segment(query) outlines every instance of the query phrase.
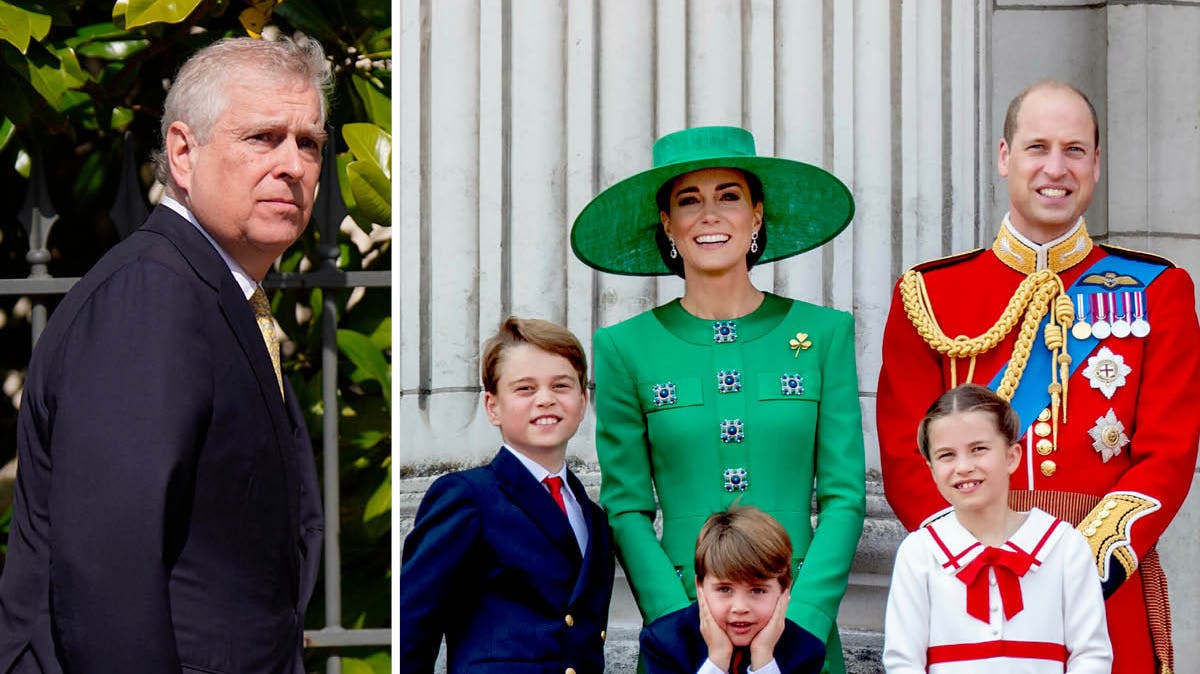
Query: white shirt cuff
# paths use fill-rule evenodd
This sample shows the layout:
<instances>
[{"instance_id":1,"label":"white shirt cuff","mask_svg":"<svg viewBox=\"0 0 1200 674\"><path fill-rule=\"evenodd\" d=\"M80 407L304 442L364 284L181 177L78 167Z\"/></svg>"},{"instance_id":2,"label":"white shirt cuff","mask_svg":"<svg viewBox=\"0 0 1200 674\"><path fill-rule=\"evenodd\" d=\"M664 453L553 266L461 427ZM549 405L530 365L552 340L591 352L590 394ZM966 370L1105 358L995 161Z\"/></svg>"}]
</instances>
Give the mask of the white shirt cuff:
<instances>
[{"instance_id":1,"label":"white shirt cuff","mask_svg":"<svg viewBox=\"0 0 1200 674\"><path fill-rule=\"evenodd\" d=\"M775 659L774 658L762 668L757 670L750 668L748 670L748 674L781 674L781 671Z\"/></svg>"},{"instance_id":2,"label":"white shirt cuff","mask_svg":"<svg viewBox=\"0 0 1200 674\"><path fill-rule=\"evenodd\" d=\"M782 674L775 659L773 659L762 668L757 670L749 668L747 674ZM724 674L723 670L710 660L706 659L696 674Z\"/></svg>"}]
</instances>

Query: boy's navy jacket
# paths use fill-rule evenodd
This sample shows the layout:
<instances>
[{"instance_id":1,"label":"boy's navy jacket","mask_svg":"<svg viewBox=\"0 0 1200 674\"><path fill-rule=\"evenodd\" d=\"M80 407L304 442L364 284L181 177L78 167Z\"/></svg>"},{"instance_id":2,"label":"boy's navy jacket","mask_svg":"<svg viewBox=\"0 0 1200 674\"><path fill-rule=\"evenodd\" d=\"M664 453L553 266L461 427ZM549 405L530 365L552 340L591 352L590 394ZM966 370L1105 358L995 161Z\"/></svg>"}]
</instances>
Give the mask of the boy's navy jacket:
<instances>
[{"instance_id":1,"label":"boy's navy jacket","mask_svg":"<svg viewBox=\"0 0 1200 674\"><path fill-rule=\"evenodd\" d=\"M700 630L699 605L695 602L689 606L663 616L642 629L640 637L641 655L646 667L647 674L695 674L707 659L708 649ZM825 646L820 640L788 619L774 651L774 657L782 674L818 674L824 664ZM745 674L750 664L750 658L744 656L736 674Z\"/></svg>"},{"instance_id":2,"label":"boy's navy jacket","mask_svg":"<svg viewBox=\"0 0 1200 674\"><path fill-rule=\"evenodd\" d=\"M418 509L413 529L404 543L400 581L400 673L407 674L432 673L443 634L446 638L448 673L561 674L570 667L580 674L604 671L603 646L614 573L611 533L602 510L589 499L580 481L568 470L567 483L583 510L589 536L586 555L581 555L570 523L550 494L509 451L502 448L489 465L443 476L431 484Z\"/></svg>"}]
</instances>

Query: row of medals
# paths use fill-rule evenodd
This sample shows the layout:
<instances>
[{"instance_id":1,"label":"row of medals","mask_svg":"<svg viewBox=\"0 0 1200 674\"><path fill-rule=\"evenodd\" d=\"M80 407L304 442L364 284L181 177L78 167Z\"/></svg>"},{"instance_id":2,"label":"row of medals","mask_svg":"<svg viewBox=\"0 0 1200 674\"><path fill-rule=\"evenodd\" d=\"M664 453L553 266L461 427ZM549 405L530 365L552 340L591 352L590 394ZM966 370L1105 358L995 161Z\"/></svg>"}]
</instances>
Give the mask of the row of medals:
<instances>
[{"instance_id":1,"label":"row of medals","mask_svg":"<svg viewBox=\"0 0 1200 674\"><path fill-rule=\"evenodd\" d=\"M1078 340L1085 340L1089 338L1104 339L1109 337L1124 338L1131 336L1144 339L1150 332L1150 325L1146 317L1144 292L1138 291L1123 291L1076 295L1076 321L1071 330L1073 337Z\"/></svg>"}]
</instances>

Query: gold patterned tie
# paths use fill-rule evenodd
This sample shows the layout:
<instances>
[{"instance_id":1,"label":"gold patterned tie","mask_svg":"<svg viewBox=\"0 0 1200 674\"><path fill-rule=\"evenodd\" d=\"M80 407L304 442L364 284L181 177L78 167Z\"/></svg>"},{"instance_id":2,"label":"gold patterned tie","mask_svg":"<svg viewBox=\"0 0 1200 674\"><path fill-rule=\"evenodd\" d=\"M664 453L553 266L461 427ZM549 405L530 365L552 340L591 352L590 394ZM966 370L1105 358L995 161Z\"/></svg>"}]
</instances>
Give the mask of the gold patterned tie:
<instances>
[{"instance_id":1,"label":"gold patterned tie","mask_svg":"<svg viewBox=\"0 0 1200 674\"><path fill-rule=\"evenodd\" d=\"M280 348L275 332L273 315L272 317L269 301L263 288L259 285L248 299L271 359L281 395L283 395L283 390L280 360Z\"/></svg>"}]
</instances>

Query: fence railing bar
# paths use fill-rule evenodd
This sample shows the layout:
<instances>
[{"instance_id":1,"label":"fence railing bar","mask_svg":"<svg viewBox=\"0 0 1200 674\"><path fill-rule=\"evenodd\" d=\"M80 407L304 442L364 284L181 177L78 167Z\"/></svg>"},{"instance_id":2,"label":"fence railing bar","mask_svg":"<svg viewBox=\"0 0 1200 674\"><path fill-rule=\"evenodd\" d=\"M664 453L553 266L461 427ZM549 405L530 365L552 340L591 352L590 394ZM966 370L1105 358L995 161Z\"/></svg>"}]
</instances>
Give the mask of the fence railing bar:
<instances>
[{"instance_id":1,"label":"fence railing bar","mask_svg":"<svg viewBox=\"0 0 1200 674\"><path fill-rule=\"evenodd\" d=\"M390 629L386 628L352 629L326 627L319 630L306 630L304 634L304 646L310 649L367 646L387 646L391 644L392 633Z\"/></svg>"},{"instance_id":2,"label":"fence railing bar","mask_svg":"<svg viewBox=\"0 0 1200 674\"><path fill-rule=\"evenodd\" d=\"M325 271L301 273L271 274L265 278L262 285L268 289L352 288L356 287L377 288L391 286L391 271L359 271L331 274ZM0 279L0 296L19 295L64 295L78 281L80 277L44 277Z\"/></svg>"}]
</instances>

